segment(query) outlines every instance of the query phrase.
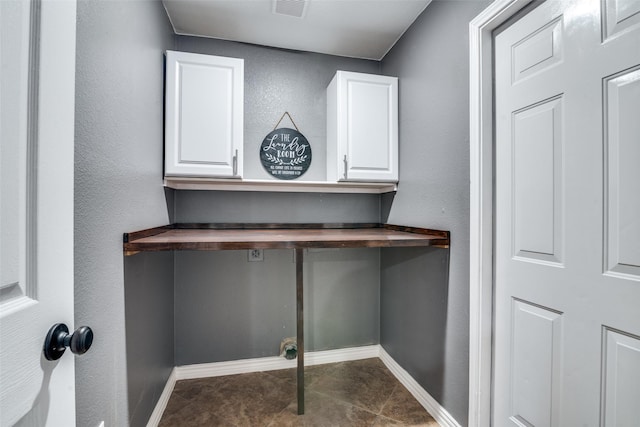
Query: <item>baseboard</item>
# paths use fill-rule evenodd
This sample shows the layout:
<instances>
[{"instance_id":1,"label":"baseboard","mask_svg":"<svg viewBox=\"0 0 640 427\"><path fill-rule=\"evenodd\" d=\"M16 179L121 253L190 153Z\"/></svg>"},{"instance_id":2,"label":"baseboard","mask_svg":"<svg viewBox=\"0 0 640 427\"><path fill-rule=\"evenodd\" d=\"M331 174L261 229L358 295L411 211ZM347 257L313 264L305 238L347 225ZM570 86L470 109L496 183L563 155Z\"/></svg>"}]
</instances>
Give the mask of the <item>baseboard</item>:
<instances>
[{"instance_id":1,"label":"baseboard","mask_svg":"<svg viewBox=\"0 0 640 427\"><path fill-rule=\"evenodd\" d=\"M377 344L375 345L347 348L341 349L320 351L305 353L305 366L309 366L357 360L372 358L379 358L381 346Z\"/></svg>"},{"instance_id":2,"label":"baseboard","mask_svg":"<svg viewBox=\"0 0 640 427\"><path fill-rule=\"evenodd\" d=\"M452 415L443 407L403 368L380 346L380 358L382 361L392 373L416 399L433 417L442 427L462 427Z\"/></svg>"},{"instance_id":3,"label":"baseboard","mask_svg":"<svg viewBox=\"0 0 640 427\"><path fill-rule=\"evenodd\" d=\"M462 427L459 423L425 390L379 345L366 346L314 352L305 352L305 366L309 366L379 357L394 376L403 384L416 399L434 418L443 427ZM266 357L231 361L179 366L173 369L168 379L167 383L149 420L147 427L157 427L168 402L177 380L191 379L284 369L295 368L298 360L288 360L281 357Z\"/></svg>"},{"instance_id":4,"label":"baseboard","mask_svg":"<svg viewBox=\"0 0 640 427\"><path fill-rule=\"evenodd\" d=\"M219 362L179 366L175 368L177 380L191 379L220 376L294 368L297 366L297 359L289 360L282 357L269 357L239 360L233 361ZM379 357L381 347L377 345L356 347L341 349L311 352L305 352L304 356L305 366L364 359L368 358Z\"/></svg>"},{"instance_id":5,"label":"baseboard","mask_svg":"<svg viewBox=\"0 0 640 427\"><path fill-rule=\"evenodd\" d=\"M147 427L157 427L160 421L165 410L174 388L175 384L177 380L176 375L176 368L173 368L170 374L166 384L160 397L151 415L147 424Z\"/></svg>"}]
</instances>

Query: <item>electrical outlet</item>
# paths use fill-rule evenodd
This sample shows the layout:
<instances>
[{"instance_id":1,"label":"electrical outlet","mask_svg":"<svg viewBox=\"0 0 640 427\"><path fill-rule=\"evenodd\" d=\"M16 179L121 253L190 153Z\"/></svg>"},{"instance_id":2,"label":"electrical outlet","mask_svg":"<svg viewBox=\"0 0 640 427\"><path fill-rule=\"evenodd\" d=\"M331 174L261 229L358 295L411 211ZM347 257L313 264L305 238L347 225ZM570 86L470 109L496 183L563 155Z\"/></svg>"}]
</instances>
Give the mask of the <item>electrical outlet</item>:
<instances>
[{"instance_id":1,"label":"electrical outlet","mask_svg":"<svg viewBox=\"0 0 640 427\"><path fill-rule=\"evenodd\" d=\"M263 251L262 249L252 249L248 251L248 262L261 262L264 260L264 256Z\"/></svg>"}]
</instances>

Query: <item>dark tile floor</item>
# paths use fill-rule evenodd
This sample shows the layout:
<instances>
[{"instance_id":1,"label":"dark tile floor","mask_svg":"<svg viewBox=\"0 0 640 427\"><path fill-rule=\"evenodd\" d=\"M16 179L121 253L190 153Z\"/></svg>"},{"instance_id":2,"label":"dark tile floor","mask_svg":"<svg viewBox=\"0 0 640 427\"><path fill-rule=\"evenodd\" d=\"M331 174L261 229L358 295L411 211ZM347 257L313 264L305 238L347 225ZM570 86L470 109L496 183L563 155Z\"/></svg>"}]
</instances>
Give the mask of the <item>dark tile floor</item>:
<instances>
[{"instance_id":1,"label":"dark tile floor","mask_svg":"<svg viewBox=\"0 0 640 427\"><path fill-rule=\"evenodd\" d=\"M296 389L296 370L292 369L189 380L178 381L160 423L160 427L178 426L182 427L213 426L262 426L266 427L297 426L372 426L419 426L438 427L439 425L377 358L305 367L305 415L297 416Z\"/></svg>"}]
</instances>

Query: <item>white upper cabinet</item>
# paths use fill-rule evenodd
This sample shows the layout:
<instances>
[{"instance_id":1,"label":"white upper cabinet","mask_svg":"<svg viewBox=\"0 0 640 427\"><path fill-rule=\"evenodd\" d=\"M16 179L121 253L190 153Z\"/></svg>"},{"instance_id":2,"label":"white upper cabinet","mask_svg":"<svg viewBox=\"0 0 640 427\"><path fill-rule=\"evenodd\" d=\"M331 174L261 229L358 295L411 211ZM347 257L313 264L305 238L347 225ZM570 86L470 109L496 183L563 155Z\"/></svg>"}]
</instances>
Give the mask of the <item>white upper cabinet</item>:
<instances>
[{"instance_id":1,"label":"white upper cabinet","mask_svg":"<svg viewBox=\"0 0 640 427\"><path fill-rule=\"evenodd\" d=\"M165 176L219 177L238 178L242 177L243 141L244 59L231 58L171 51L166 52L166 111L165 134Z\"/></svg>"},{"instance_id":2,"label":"white upper cabinet","mask_svg":"<svg viewBox=\"0 0 640 427\"><path fill-rule=\"evenodd\" d=\"M342 71L338 71L327 89L327 181L353 181L398 182L398 78Z\"/></svg>"}]
</instances>

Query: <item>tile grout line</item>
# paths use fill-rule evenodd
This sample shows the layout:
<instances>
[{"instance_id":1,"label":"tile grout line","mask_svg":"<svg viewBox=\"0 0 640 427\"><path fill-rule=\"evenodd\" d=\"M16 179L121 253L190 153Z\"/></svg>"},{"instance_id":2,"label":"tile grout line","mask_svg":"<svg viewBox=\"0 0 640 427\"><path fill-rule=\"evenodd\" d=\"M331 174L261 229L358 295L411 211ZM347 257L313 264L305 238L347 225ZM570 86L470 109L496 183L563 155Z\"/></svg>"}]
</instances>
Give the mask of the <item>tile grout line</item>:
<instances>
[{"instance_id":1,"label":"tile grout line","mask_svg":"<svg viewBox=\"0 0 640 427\"><path fill-rule=\"evenodd\" d=\"M286 411L289 406L293 403L297 402L297 398L292 398L289 404L286 405L281 411L277 413L272 415L270 420L269 421L264 427L271 427L279 415Z\"/></svg>"},{"instance_id":2,"label":"tile grout line","mask_svg":"<svg viewBox=\"0 0 640 427\"><path fill-rule=\"evenodd\" d=\"M280 414L284 413L290 405L297 402L297 396L291 398L289 402L278 412L274 414L272 414L268 423L264 424L264 427L269 427L274 426L274 423ZM292 382L295 386L296 380L292 381L291 379L278 377L277 375L273 375L273 371L264 371L262 372L250 373L253 374L263 374L266 376L283 383L287 383L291 384ZM288 368L291 369L296 369L294 368Z\"/></svg>"},{"instance_id":3,"label":"tile grout line","mask_svg":"<svg viewBox=\"0 0 640 427\"><path fill-rule=\"evenodd\" d=\"M324 377L330 376L330 372L328 372L323 374L321 378L320 378L316 378L309 386L309 391L311 391L322 396L340 404L347 407L353 407L366 412L372 414L377 417L378 414L368 409L352 403L336 398L332 395L327 394L321 391L315 390L311 390L311 386L316 383L320 381L320 379ZM337 362L333 364L335 366L331 369L334 370L337 365L343 365L352 361L344 361L342 362ZM307 390L305 390L306 395Z\"/></svg>"},{"instance_id":4,"label":"tile grout line","mask_svg":"<svg viewBox=\"0 0 640 427\"><path fill-rule=\"evenodd\" d=\"M314 390L313 392L319 395L334 401L343 406L352 407L354 407L363 411L376 415L376 414L371 411L370 410L354 404L334 397L333 396L320 391Z\"/></svg>"},{"instance_id":5,"label":"tile grout line","mask_svg":"<svg viewBox=\"0 0 640 427\"><path fill-rule=\"evenodd\" d=\"M398 382L394 387L393 389L386 400L382 405L380 409L380 411L377 415L385 416L381 414L382 413L384 409L389 402L391 398L399 386L400 386L404 387ZM395 421L399 421L401 420L396 420L390 417L384 417L392 419Z\"/></svg>"},{"instance_id":6,"label":"tile grout line","mask_svg":"<svg viewBox=\"0 0 640 427\"><path fill-rule=\"evenodd\" d=\"M371 414L377 417L381 415L376 413L371 410L350 402L336 398L333 396L326 393L320 391L314 390L313 392L331 400L343 406L352 407ZM397 422L402 422L388 417L382 416ZM381 406L384 408L384 405ZM397 385L394 388L395 391L395 388Z\"/></svg>"}]
</instances>

